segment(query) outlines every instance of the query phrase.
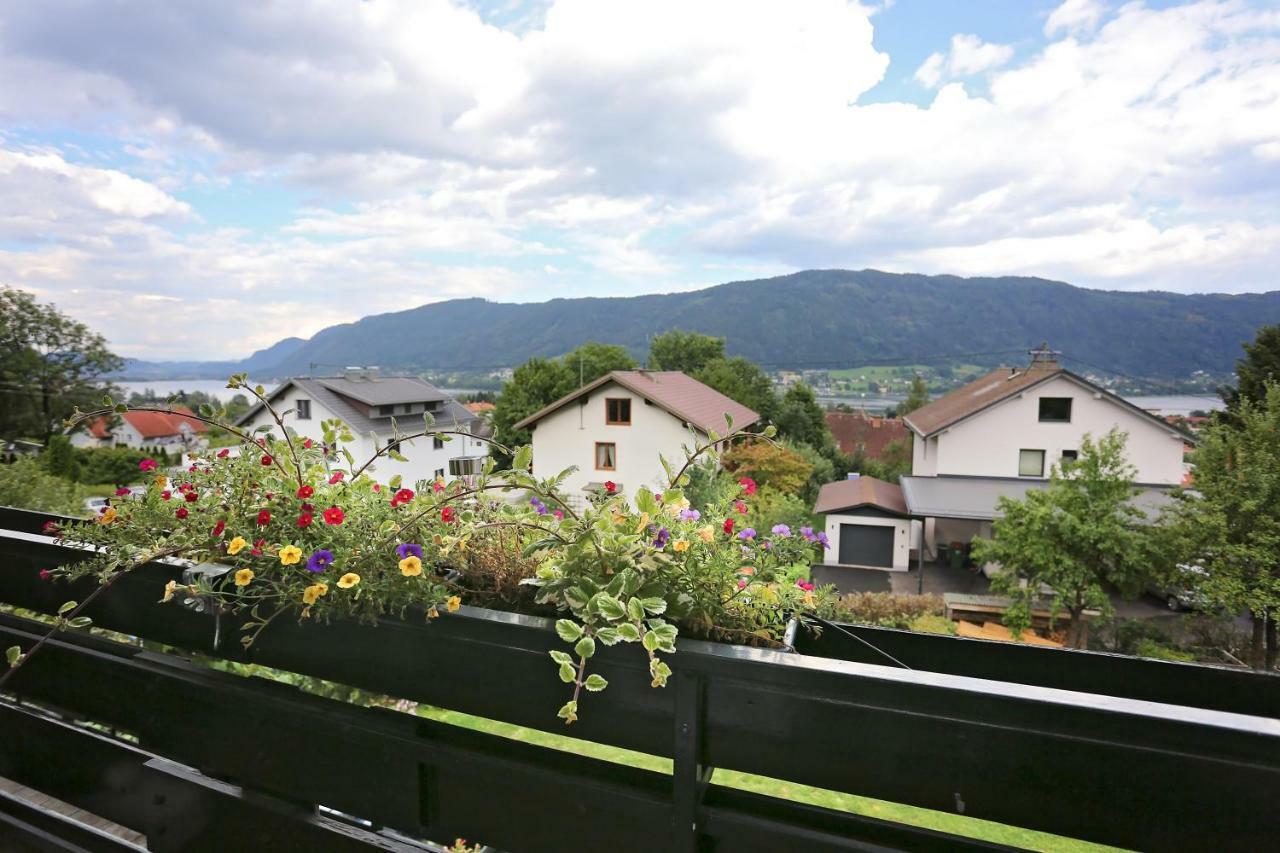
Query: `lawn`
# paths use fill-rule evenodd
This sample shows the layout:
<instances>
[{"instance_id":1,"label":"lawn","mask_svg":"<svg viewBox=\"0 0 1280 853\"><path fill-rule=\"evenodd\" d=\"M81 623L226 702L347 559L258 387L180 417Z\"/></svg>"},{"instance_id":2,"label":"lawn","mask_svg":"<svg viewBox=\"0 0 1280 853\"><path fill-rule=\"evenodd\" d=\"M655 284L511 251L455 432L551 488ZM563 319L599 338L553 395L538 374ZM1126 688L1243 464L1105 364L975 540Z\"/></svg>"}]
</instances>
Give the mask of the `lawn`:
<instances>
[{"instance_id":1,"label":"lawn","mask_svg":"<svg viewBox=\"0 0 1280 853\"><path fill-rule=\"evenodd\" d=\"M1031 850L1073 853L1116 850L1109 847L981 820L864 797L856 796L729 770L715 769L712 781L725 786L866 816L928 828ZM672 762L668 759L620 748L607 746L461 713L423 705L419 707L418 713L433 720L567 752L668 774L672 773Z\"/></svg>"}]
</instances>

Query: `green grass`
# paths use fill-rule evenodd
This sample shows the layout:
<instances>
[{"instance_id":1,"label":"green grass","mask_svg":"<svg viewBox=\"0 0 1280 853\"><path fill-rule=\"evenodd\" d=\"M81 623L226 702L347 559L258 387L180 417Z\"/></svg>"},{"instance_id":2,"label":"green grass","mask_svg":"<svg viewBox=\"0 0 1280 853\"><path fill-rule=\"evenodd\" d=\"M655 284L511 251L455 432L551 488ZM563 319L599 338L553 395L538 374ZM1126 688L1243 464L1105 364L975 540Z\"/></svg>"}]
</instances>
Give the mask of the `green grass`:
<instances>
[{"instance_id":1,"label":"green grass","mask_svg":"<svg viewBox=\"0 0 1280 853\"><path fill-rule=\"evenodd\" d=\"M715 769L712 781L720 785L808 804L1033 850L1072 853L1117 850L1110 847L977 819L870 798L852 795L730 770ZM672 773L672 763L669 759L625 749L603 745L538 730L428 706L419 706L418 714L433 720L558 750L666 774Z\"/></svg>"}]
</instances>

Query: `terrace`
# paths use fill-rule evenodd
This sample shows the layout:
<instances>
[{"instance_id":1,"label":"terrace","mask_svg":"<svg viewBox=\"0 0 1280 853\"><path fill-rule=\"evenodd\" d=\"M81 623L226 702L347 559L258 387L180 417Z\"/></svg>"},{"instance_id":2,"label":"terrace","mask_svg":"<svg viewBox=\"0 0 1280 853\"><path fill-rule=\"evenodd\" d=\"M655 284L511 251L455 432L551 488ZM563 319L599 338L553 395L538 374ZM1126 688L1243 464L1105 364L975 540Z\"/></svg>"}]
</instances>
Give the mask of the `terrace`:
<instances>
[{"instance_id":1,"label":"terrace","mask_svg":"<svg viewBox=\"0 0 1280 853\"><path fill-rule=\"evenodd\" d=\"M460 727L419 715L341 702L261 678L243 678L198 662L249 662L512 725L564 735L553 711L563 699L561 685L543 675L557 640L547 620L473 608L427 623L419 616L377 625L274 623L246 653L234 625L209 613L154 605L165 582L182 578L176 565L157 561L126 575L90 606L95 626L142 640L76 632L60 633L5 687L0 775L141 835L148 850L424 850L459 836L503 850L1002 850L974 819L1127 848L1173 850L1258 850L1274 845L1280 818L1271 801L1280 773L1280 680L1236 670L855 627L829 628L818 638L800 636L793 653L681 639L667 689L648 688L643 662L617 649L601 649L596 667L613 685L589 700L571 736L657 758L631 766ZM28 648L47 628L22 611L52 614L67 597L83 599L93 582L71 590L39 579L40 569L74 555L40 532L48 515L0 509L0 603L13 607L0 614L0 640ZM0 836L11 849L127 851L141 842L98 833L30 800L0 795ZM720 769L933 811L932 829L806 804L722 784Z\"/></svg>"}]
</instances>

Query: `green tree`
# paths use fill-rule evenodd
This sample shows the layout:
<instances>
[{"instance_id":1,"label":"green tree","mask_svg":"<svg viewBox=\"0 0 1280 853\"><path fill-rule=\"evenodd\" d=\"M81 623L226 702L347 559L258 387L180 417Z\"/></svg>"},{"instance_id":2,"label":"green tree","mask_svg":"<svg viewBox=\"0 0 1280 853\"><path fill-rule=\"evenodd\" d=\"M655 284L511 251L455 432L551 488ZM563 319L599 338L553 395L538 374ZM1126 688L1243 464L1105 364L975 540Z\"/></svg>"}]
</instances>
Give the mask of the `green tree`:
<instances>
[{"instance_id":1,"label":"green tree","mask_svg":"<svg viewBox=\"0 0 1280 853\"><path fill-rule=\"evenodd\" d=\"M922 376L916 374L913 379L906 398L897 408L897 416L902 417L926 405L930 400L928 388Z\"/></svg>"},{"instance_id":2,"label":"green tree","mask_svg":"<svg viewBox=\"0 0 1280 853\"><path fill-rule=\"evenodd\" d=\"M749 477L762 487L769 487L785 493L800 493L814 468L798 450L765 441L749 441L735 446L725 453L722 464L736 478Z\"/></svg>"},{"instance_id":3,"label":"green tree","mask_svg":"<svg viewBox=\"0 0 1280 853\"><path fill-rule=\"evenodd\" d=\"M777 399L771 380L756 364L742 357L714 359L702 367L693 377L757 412L765 421L772 421L777 411Z\"/></svg>"},{"instance_id":4,"label":"green tree","mask_svg":"<svg viewBox=\"0 0 1280 853\"><path fill-rule=\"evenodd\" d=\"M625 347L591 341L584 343L565 355L561 361L574 379L574 387L589 383L609 372L616 370L631 370L637 367L637 363Z\"/></svg>"},{"instance_id":5,"label":"green tree","mask_svg":"<svg viewBox=\"0 0 1280 853\"><path fill-rule=\"evenodd\" d=\"M44 467L50 474L73 482L77 480L78 468L75 452L68 437L62 434L55 434L49 438L44 452L41 457Z\"/></svg>"},{"instance_id":6,"label":"green tree","mask_svg":"<svg viewBox=\"0 0 1280 853\"><path fill-rule=\"evenodd\" d=\"M779 403L773 419L780 436L809 445L830 458L835 455L835 443L826 419L826 412L818 403L812 388L802 383L797 383L786 390Z\"/></svg>"},{"instance_id":7,"label":"green tree","mask_svg":"<svg viewBox=\"0 0 1280 853\"><path fill-rule=\"evenodd\" d=\"M54 306L40 303L30 293L4 287L0 291L0 383L5 389L5 404L0 407L0 437L34 436L46 442L74 407L94 408L111 388L103 376L122 367L123 361L108 350L105 339L59 312Z\"/></svg>"},{"instance_id":8,"label":"green tree","mask_svg":"<svg viewBox=\"0 0 1280 853\"><path fill-rule=\"evenodd\" d=\"M1023 501L1001 497L998 505L1003 517L994 522L993 539L974 541L974 558L980 563L999 563L1003 570L992 579L992 590L1011 596L1014 602L1006 616L1007 625L1019 631L1028 627L1033 604L1042 584L1053 590L1052 610L1066 609L1069 618L1068 646L1082 648L1087 636L1081 614L1088 608L1111 612L1107 589L1112 584L1126 594L1137 594L1147 576L1150 534L1142 529L1143 514L1130 503L1136 491L1132 483L1136 470L1127 462L1124 451L1126 435L1114 429L1096 442L1087 435L1081 443L1079 459L1065 471L1055 464L1047 488L1029 491Z\"/></svg>"},{"instance_id":9,"label":"green tree","mask_svg":"<svg viewBox=\"0 0 1280 853\"><path fill-rule=\"evenodd\" d=\"M1253 342L1247 342L1242 345L1246 356L1236 362L1237 384L1218 389L1231 415L1235 414L1245 399L1260 403L1266 399L1266 385L1270 382L1280 382L1280 325L1270 325L1259 329Z\"/></svg>"},{"instance_id":10,"label":"green tree","mask_svg":"<svg viewBox=\"0 0 1280 853\"><path fill-rule=\"evenodd\" d=\"M79 470L80 481L87 484L112 485L120 486L139 482L141 478L139 464L147 455L136 448L121 447L86 449L79 451L81 464Z\"/></svg>"},{"instance_id":11,"label":"green tree","mask_svg":"<svg viewBox=\"0 0 1280 853\"><path fill-rule=\"evenodd\" d=\"M694 375L712 361L725 359L725 339L694 332L673 329L657 336L650 341L648 364L649 369L681 371L689 375Z\"/></svg>"},{"instance_id":12,"label":"green tree","mask_svg":"<svg viewBox=\"0 0 1280 853\"><path fill-rule=\"evenodd\" d=\"M74 516L83 516L87 513L84 502L88 496L86 490L70 481L49 473L37 459L26 457L17 459L14 463L0 466L0 505Z\"/></svg>"},{"instance_id":13,"label":"green tree","mask_svg":"<svg viewBox=\"0 0 1280 853\"><path fill-rule=\"evenodd\" d=\"M1245 396L1238 401L1234 421L1213 423L1200 432L1201 443L1193 456L1195 467L1194 492L1185 493L1176 514L1178 538L1184 545L1181 559L1201 565L1207 570L1201 590L1211 601L1236 613L1246 609L1254 623L1250 665L1268 669L1275 667L1278 652L1276 619L1280 617L1280 381L1263 383L1264 396L1257 402Z\"/></svg>"}]
</instances>

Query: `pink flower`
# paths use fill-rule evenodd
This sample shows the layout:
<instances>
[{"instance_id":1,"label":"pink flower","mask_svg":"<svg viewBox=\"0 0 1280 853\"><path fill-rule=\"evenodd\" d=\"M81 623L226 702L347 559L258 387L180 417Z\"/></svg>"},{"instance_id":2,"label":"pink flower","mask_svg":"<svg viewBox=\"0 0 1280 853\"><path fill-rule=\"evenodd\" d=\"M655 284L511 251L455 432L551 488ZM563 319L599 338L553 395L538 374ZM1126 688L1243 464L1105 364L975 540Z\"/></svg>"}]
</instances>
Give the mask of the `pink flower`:
<instances>
[{"instance_id":1,"label":"pink flower","mask_svg":"<svg viewBox=\"0 0 1280 853\"><path fill-rule=\"evenodd\" d=\"M564 513L561 509L557 509L552 511L554 516L557 520L564 520Z\"/></svg>"},{"instance_id":2,"label":"pink flower","mask_svg":"<svg viewBox=\"0 0 1280 853\"><path fill-rule=\"evenodd\" d=\"M310 449L312 446L312 439L308 438L304 440L303 445L305 449Z\"/></svg>"},{"instance_id":3,"label":"pink flower","mask_svg":"<svg viewBox=\"0 0 1280 853\"><path fill-rule=\"evenodd\" d=\"M747 509L746 505L742 500L738 500L734 502L734 508L737 513L742 514L747 514Z\"/></svg>"},{"instance_id":4,"label":"pink flower","mask_svg":"<svg viewBox=\"0 0 1280 853\"><path fill-rule=\"evenodd\" d=\"M171 500L172 492L168 490L164 490L161 494L161 498L166 501Z\"/></svg>"},{"instance_id":5,"label":"pink flower","mask_svg":"<svg viewBox=\"0 0 1280 853\"><path fill-rule=\"evenodd\" d=\"M217 454L217 458L227 458L230 453L229 449L223 447Z\"/></svg>"},{"instance_id":6,"label":"pink flower","mask_svg":"<svg viewBox=\"0 0 1280 853\"><path fill-rule=\"evenodd\" d=\"M53 571L46 569L41 569L38 573L39 578L42 580L49 580L53 575Z\"/></svg>"},{"instance_id":7,"label":"pink flower","mask_svg":"<svg viewBox=\"0 0 1280 853\"><path fill-rule=\"evenodd\" d=\"M304 485L297 490L296 496L300 499L306 499L311 497L314 493L314 489L308 485Z\"/></svg>"},{"instance_id":8,"label":"pink flower","mask_svg":"<svg viewBox=\"0 0 1280 853\"><path fill-rule=\"evenodd\" d=\"M146 472L156 470L158 466L156 460L149 458L145 458L139 462L139 467L141 471Z\"/></svg>"},{"instance_id":9,"label":"pink flower","mask_svg":"<svg viewBox=\"0 0 1280 853\"><path fill-rule=\"evenodd\" d=\"M610 480L606 480L603 485L603 486L607 494L614 494L617 490L617 486L614 482Z\"/></svg>"},{"instance_id":10,"label":"pink flower","mask_svg":"<svg viewBox=\"0 0 1280 853\"><path fill-rule=\"evenodd\" d=\"M212 531L212 536L217 537L221 536L225 529L225 520L219 520L215 525Z\"/></svg>"},{"instance_id":11,"label":"pink flower","mask_svg":"<svg viewBox=\"0 0 1280 853\"><path fill-rule=\"evenodd\" d=\"M343 480L344 476L344 472L340 471L335 471L329 479L328 482L331 485L336 484Z\"/></svg>"},{"instance_id":12,"label":"pink flower","mask_svg":"<svg viewBox=\"0 0 1280 853\"><path fill-rule=\"evenodd\" d=\"M433 492L439 493L444 490L445 486L444 482L440 479L436 479L432 485Z\"/></svg>"},{"instance_id":13,"label":"pink flower","mask_svg":"<svg viewBox=\"0 0 1280 853\"><path fill-rule=\"evenodd\" d=\"M130 495L131 493L130 489L126 487L120 487L115 490L115 496L120 497L124 497Z\"/></svg>"},{"instance_id":14,"label":"pink flower","mask_svg":"<svg viewBox=\"0 0 1280 853\"><path fill-rule=\"evenodd\" d=\"M194 502L198 500L199 496L197 492L193 490L185 492L185 500L188 502Z\"/></svg>"},{"instance_id":15,"label":"pink flower","mask_svg":"<svg viewBox=\"0 0 1280 853\"><path fill-rule=\"evenodd\" d=\"M340 507L332 506L323 512L323 517L326 523L330 525L339 525L343 523L345 516L344 512Z\"/></svg>"},{"instance_id":16,"label":"pink flower","mask_svg":"<svg viewBox=\"0 0 1280 853\"><path fill-rule=\"evenodd\" d=\"M49 535L53 536L56 535L60 532L60 528L57 522L52 520L48 520L42 526L42 531L45 535Z\"/></svg>"},{"instance_id":17,"label":"pink flower","mask_svg":"<svg viewBox=\"0 0 1280 853\"><path fill-rule=\"evenodd\" d=\"M746 587L748 583L746 579L739 579L737 583L738 588L741 589Z\"/></svg>"},{"instance_id":18,"label":"pink flower","mask_svg":"<svg viewBox=\"0 0 1280 853\"><path fill-rule=\"evenodd\" d=\"M725 534L732 535L734 530L735 522L733 518L726 518L723 524L723 530Z\"/></svg>"},{"instance_id":19,"label":"pink flower","mask_svg":"<svg viewBox=\"0 0 1280 853\"><path fill-rule=\"evenodd\" d=\"M393 495L391 502L392 507L394 507L411 502L414 498L414 492L407 488L402 488Z\"/></svg>"},{"instance_id":20,"label":"pink flower","mask_svg":"<svg viewBox=\"0 0 1280 853\"><path fill-rule=\"evenodd\" d=\"M742 488L747 496L750 496L755 494L757 490L757 483L751 478L745 477L739 480L739 484Z\"/></svg>"},{"instance_id":21,"label":"pink flower","mask_svg":"<svg viewBox=\"0 0 1280 853\"><path fill-rule=\"evenodd\" d=\"M453 523L456 519L456 513L453 507L446 507L441 510L441 520L446 523Z\"/></svg>"},{"instance_id":22,"label":"pink flower","mask_svg":"<svg viewBox=\"0 0 1280 853\"><path fill-rule=\"evenodd\" d=\"M374 483L372 488L375 493L379 493L381 490L381 485L376 483Z\"/></svg>"}]
</instances>

